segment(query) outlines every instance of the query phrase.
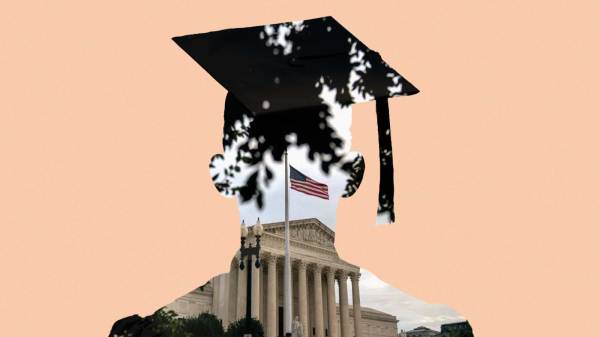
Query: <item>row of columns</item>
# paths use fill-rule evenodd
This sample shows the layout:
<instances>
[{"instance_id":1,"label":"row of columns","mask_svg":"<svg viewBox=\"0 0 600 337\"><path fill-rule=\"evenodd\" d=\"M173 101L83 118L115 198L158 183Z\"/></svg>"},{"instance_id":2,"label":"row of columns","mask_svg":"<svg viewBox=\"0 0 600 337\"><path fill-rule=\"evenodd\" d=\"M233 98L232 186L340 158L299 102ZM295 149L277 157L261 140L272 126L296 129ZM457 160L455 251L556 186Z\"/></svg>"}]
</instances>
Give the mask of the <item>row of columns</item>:
<instances>
[{"instance_id":1,"label":"row of columns","mask_svg":"<svg viewBox=\"0 0 600 337\"><path fill-rule=\"evenodd\" d=\"M354 337L350 334L347 280L349 275L352 281L352 293L355 337L362 337L361 324L361 314L359 284L360 273L349 273L344 270L336 270L330 267L325 268L321 265L298 260L297 264L298 272L297 286L299 298L298 313L305 337L311 336L308 324L309 319L308 306L308 270L313 271L313 299L315 307L315 319L314 323L315 337L325 337L325 328L323 310L324 310L322 282L323 271L325 270L327 286L327 305L329 309L327 318L329 330L328 337ZM262 266L267 266L266 295L266 319L260 318L260 281L258 275L263 274L253 271L252 294L252 315L263 322L267 337L277 337L277 268L278 256L269 255L261 259ZM245 273L238 273L237 317L241 319L244 315L246 287ZM335 279L338 279L340 307L340 324L341 336L338 332L337 316L335 298Z\"/></svg>"},{"instance_id":2,"label":"row of columns","mask_svg":"<svg viewBox=\"0 0 600 337\"><path fill-rule=\"evenodd\" d=\"M324 332L323 310L324 306L322 295L322 275L324 268L327 285L327 305L330 309L327 316L329 331L328 337L350 337L349 320L348 293L346 280L350 275L352 286L352 293L355 337L362 337L361 324L361 313L359 283L360 273L349 273L344 270L337 271L329 267L325 268L317 264L310 264L300 259L297 263L298 269L298 276L297 283L299 299L298 313L305 337L310 336L308 322L308 270L310 265L313 276L313 297L315 305L315 320L314 324L316 337L325 337ZM267 267L266 324L265 328L267 337L277 337L277 256L270 255L262 259L262 265ZM237 275L236 317L239 319L245 316L246 290L247 283L246 273L238 270ZM260 278L261 272L259 268L252 272L252 316L264 322L265 320L260 318L260 301L261 295ZM335 279L338 279L340 307L340 326L338 327L335 297ZM236 268L240 264L236 261L232 264L232 268ZM341 331L341 336L337 332L339 327ZM252 262L251 267L256 268Z\"/></svg>"}]
</instances>

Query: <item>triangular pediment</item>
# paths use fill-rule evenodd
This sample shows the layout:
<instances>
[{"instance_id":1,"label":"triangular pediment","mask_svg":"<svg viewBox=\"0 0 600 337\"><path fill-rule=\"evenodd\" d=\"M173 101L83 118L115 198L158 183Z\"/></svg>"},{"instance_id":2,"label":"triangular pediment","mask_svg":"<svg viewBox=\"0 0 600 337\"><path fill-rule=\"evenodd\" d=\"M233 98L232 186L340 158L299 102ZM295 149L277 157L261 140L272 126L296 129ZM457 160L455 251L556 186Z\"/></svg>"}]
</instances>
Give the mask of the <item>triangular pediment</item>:
<instances>
[{"instance_id":1,"label":"triangular pediment","mask_svg":"<svg viewBox=\"0 0 600 337\"><path fill-rule=\"evenodd\" d=\"M317 219L315 218L308 218L310 219L293 220L289 221L290 235L290 240L311 244L325 248L334 248L335 233L328 227ZM264 224L264 230L268 233L279 236L284 237L284 229L285 225L284 222L277 222L277 223Z\"/></svg>"}]
</instances>

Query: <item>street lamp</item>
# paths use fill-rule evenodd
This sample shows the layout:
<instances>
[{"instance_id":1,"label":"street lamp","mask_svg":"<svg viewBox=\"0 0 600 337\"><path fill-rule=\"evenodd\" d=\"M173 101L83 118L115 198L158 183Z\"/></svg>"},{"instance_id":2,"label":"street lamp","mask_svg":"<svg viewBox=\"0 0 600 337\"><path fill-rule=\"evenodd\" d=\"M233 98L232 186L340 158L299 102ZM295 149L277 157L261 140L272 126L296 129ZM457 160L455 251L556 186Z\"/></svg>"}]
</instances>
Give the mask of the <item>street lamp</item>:
<instances>
[{"instance_id":1,"label":"street lamp","mask_svg":"<svg viewBox=\"0 0 600 337\"><path fill-rule=\"evenodd\" d=\"M255 226L253 226L253 234L256 239L256 244L254 247L251 242L248 243L248 247L246 247L246 238L248 234L248 229L245 225L244 221L242 221L241 228L241 237L240 260L240 271L245 268L244 259L246 256L248 260L247 277L247 290L246 295L247 299L246 304L246 320L251 319L252 281L252 259L253 255L256 255L256 259L255 264L256 268L260 268L260 260L259 256L260 250L260 238L263 232L263 227L260 223L259 217Z\"/></svg>"}]
</instances>

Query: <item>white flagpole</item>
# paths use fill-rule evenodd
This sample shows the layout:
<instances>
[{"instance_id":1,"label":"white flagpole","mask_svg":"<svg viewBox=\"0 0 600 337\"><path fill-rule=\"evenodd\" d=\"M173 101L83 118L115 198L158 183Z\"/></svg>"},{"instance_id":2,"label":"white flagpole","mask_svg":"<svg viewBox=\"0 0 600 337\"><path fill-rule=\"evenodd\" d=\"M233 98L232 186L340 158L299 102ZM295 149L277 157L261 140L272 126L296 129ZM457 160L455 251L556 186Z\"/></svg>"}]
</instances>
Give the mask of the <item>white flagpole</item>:
<instances>
[{"instance_id":1,"label":"white flagpole","mask_svg":"<svg viewBox=\"0 0 600 337\"><path fill-rule=\"evenodd\" d=\"M289 174L287 149L284 153L285 169L285 245L284 279L284 334L291 333L292 331L292 298L291 275L291 270L289 246L289 210L288 187Z\"/></svg>"}]
</instances>

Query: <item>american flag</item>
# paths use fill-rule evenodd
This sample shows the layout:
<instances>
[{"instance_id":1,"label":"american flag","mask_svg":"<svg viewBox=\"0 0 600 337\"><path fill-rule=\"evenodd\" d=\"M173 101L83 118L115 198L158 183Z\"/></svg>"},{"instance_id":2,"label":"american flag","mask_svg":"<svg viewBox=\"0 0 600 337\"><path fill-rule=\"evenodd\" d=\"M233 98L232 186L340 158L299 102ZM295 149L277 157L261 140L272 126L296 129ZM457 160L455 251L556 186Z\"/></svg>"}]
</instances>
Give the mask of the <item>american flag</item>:
<instances>
[{"instance_id":1,"label":"american flag","mask_svg":"<svg viewBox=\"0 0 600 337\"><path fill-rule=\"evenodd\" d=\"M326 184L320 183L306 176L296 169L290 165L290 175L291 189L307 194L329 200L328 199L328 187Z\"/></svg>"}]
</instances>

